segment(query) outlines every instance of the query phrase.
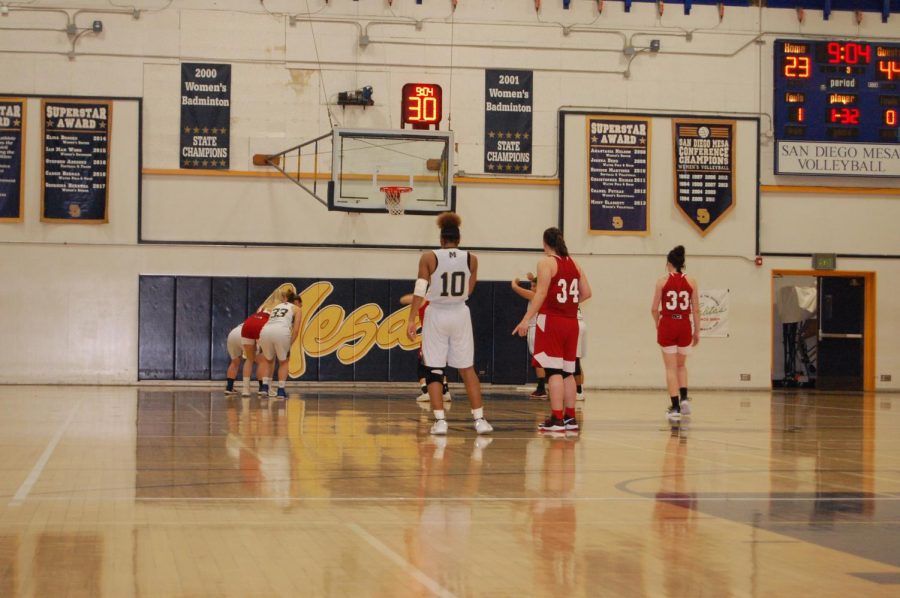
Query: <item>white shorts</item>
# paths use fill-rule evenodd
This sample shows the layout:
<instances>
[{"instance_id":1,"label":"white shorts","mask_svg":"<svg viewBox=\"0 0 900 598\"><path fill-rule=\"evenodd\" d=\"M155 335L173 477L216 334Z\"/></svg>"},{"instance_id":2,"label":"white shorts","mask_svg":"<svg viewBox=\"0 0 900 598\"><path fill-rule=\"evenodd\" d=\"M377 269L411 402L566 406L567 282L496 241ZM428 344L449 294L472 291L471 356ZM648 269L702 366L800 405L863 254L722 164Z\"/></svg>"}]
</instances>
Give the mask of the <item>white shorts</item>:
<instances>
[{"instance_id":1,"label":"white shorts","mask_svg":"<svg viewBox=\"0 0 900 598\"><path fill-rule=\"evenodd\" d=\"M467 305L461 303L445 307L432 303L426 311L422 331L422 349L424 365L429 368L441 368L448 366L459 369L472 367L474 363L474 343L470 312Z\"/></svg>"},{"instance_id":2,"label":"white shorts","mask_svg":"<svg viewBox=\"0 0 900 598\"><path fill-rule=\"evenodd\" d=\"M261 332L259 342L259 346L266 359L270 361L277 357L279 361L286 361L290 349L291 331L280 327L272 327L264 326Z\"/></svg>"},{"instance_id":3,"label":"white shorts","mask_svg":"<svg viewBox=\"0 0 900 598\"><path fill-rule=\"evenodd\" d=\"M258 340L244 337L241 337L241 344L247 346L249 346L257 344Z\"/></svg>"},{"instance_id":4,"label":"white shorts","mask_svg":"<svg viewBox=\"0 0 900 598\"><path fill-rule=\"evenodd\" d=\"M673 354L690 355L692 352L692 346L680 347L676 345L661 347L661 351L666 354Z\"/></svg>"},{"instance_id":5,"label":"white shorts","mask_svg":"<svg viewBox=\"0 0 900 598\"><path fill-rule=\"evenodd\" d=\"M527 334L527 343L529 354L533 356L534 352L535 331L536 327L536 316L529 321L529 324Z\"/></svg>"},{"instance_id":6,"label":"white shorts","mask_svg":"<svg viewBox=\"0 0 900 598\"><path fill-rule=\"evenodd\" d=\"M579 331L576 358L582 358L586 356L586 349L587 343L586 339L587 335L587 328L586 324L583 319L579 318L578 321Z\"/></svg>"},{"instance_id":7,"label":"white shorts","mask_svg":"<svg viewBox=\"0 0 900 598\"><path fill-rule=\"evenodd\" d=\"M230 332L227 338L227 350L231 359L235 359L241 357L243 354L241 343L241 326L238 326Z\"/></svg>"}]
</instances>

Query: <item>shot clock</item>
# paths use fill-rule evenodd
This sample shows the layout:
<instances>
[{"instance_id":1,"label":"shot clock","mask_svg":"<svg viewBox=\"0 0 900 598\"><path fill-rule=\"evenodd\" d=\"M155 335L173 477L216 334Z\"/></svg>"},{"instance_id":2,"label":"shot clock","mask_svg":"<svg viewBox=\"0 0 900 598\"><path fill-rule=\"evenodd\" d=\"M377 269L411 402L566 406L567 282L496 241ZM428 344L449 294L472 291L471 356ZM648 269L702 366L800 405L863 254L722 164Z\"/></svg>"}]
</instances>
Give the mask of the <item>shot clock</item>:
<instances>
[{"instance_id":1,"label":"shot clock","mask_svg":"<svg viewBox=\"0 0 900 598\"><path fill-rule=\"evenodd\" d=\"M863 176L900 176L900 44L860 41L832 40L779 40L774 43L774 123L776 142L776 174L819 174Z\"/></svg>"},{"instance_id":2,"label":"shot clock","mask_svg":"<svg viewBox=\"0 0 900 598\"><path fill-rule=\"evenodd\" d=\"M401 128L408 124L414 129L429 129L433 126L438 131L442 116L442 89L440 85L427 83L407 83L402 89L401 116Z\"/></svg>"}]
</instances>

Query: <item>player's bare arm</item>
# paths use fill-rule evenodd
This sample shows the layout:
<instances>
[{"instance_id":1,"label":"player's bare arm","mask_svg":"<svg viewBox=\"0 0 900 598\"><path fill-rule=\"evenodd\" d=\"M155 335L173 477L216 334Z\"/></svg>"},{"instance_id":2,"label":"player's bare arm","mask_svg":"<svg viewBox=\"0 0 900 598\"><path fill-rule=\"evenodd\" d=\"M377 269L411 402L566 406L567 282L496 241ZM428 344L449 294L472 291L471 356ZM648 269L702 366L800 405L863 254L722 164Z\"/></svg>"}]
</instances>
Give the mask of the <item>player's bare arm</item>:
<instances>
[{"instance_id":1,"label":"player's bare arm","mask_svg":"<svg viewBox=\"0 0 900 598\"><path fill-rule=\"evenodd\" d=\"M292 305L293 311L293 322L292 326L290 346L294 346L293 345L299 335L300 328L301 324L301 308L295 305Z\"/></svg>"},{"instance_id":2,"label":"player's bare arm","mask_svg":"<svg viewBox=\"0 0 900 598\"><path fill-rule=\"evenodd\" d=\"M658 328L659 324L661 295L663 287L665 283L665 278L662 278L657 281L651 306L650 311L654 326Z\"/></svg>"},{"instance_id":3,"label":"player's bare arm","mask_svg":"<svg viewBox=\"0 0 900 598\"><path fill-rule=\"evenodd\" d=\"M589 281L581 267L576 262L576 267L579 273L578 296L578 302L579 304L583 303L592 297L592 290Z\"/></svg>"},{"instance_id":4,"label":"player's bare arm","mask_svg":"<svg viewBox=\"0 0 900 598\"><path fill-rule=\"evenodd\" d=\"M539 261L537 269L537 280L534 295L530 301L528 309L524 317L512 333L521 336L526 336L528 329L528 322L537 314L547 295L549 284L557 269L556 260L550 257L545 257Z\"/></svg>"},{"instance_id":5,"label":"player's bare arm","mask_svg":"<svg viewBox=\"0 0 900 598\"><path fill-rule=\"evenodd\" d=\"M407 322L407 337L411 340L416 340L416 335L417 325L416 320L418 312L425 300L425 289L419 289L418 287L422 285L421 280L429 281L432 274L436 268L436 257L432 251L426 251L420 257L417 276L417 291L413 295L411 306Z\"/></svg>"},{"instance_id":6,"label":"player's bare arm","mask_svg":"<svg viewBox=\"0 0 900 598\"><path fill-rule=\"evenodd\" d=\"M531 289L526 289L522 287L520 283L520 279L516 278L511 281L511 286L514 292L519 296L525 299L530 301L534 296L534 291Z\"/></svg>"}]
</instances>

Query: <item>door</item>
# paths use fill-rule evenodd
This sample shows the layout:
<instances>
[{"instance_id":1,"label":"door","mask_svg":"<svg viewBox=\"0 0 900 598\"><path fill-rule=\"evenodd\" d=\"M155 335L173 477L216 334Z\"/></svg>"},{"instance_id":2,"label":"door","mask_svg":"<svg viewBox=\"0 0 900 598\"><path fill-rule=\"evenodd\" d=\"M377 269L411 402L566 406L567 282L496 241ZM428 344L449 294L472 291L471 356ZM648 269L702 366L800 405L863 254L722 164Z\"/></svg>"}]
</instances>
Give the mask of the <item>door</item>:
<instances>
[{"instance_id":1,"label":"door","mask_svg":"<svg viewBox=\"0 0 900 598\"><path fill-rule=\"evenodd\" d=\"M818 277L819 324L818 337L818 372L816 389L858 391L863 390L863 369L865 302L865 277Z\"/></svg>"}]
</instances>

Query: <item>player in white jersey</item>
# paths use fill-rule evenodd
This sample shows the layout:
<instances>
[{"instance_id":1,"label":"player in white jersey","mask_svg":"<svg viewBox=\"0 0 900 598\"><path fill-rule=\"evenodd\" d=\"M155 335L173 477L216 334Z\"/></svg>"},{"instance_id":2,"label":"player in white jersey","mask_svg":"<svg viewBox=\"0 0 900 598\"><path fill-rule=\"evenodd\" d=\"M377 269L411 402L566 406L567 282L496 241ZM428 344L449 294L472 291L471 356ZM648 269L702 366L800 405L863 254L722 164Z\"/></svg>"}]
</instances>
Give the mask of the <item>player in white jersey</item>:
<instances>
[{"instance_id":1,"label":"player in white jersey","mask_svg":"<svg viewBox=\"0 0 900 598\"><path fill-rule=\"evenodd\" d=\"M527 279L530 283L531 287L527 288L522 287L518 278L514 279L511 284L512 290L521 297L529 301L533 298L536 284L536 278L534 274L530 272L527 275ZM546 373L544 369L538 365L533 365L537 379L537 386L530 396L533 399L547 399L546 384ZM529 326L526 338L529 355L534 356L534 347L536 323L536 317L529 320Z\"/></svg>"},{"instance_id":2,"label":"player in white jersey","mask_svg":"<svg viewBox=\"0 0 900 598\"><path fill-rule=\"evenodd\" d=\"M407 336L414 341L416 337L416 317L419 308L426 299L429 303L422 326L422 350L426 373L426 381L431 404L436 420L430 431L436 435L446 434L448 428L443 407L442 382L446 366L455 367L463 380L474 420L475 430L480 434L492 432L493 428L484 418L480 383L474 368L474 343L470 312L466 300L474 289L477 279L477 257L459 248L461 218L454 213L446 212L438 215L437 224L440 229L440 249L424 252L420 257L412 304L407 324Z\"/></svg>"},{"instance_id":3,"label":"player in white jersey","mask_svg":"<svg viewBox=\"0 0 900 598\"><path fill-rule=\"evenodd\" d=\"M302 302L299 295L290 292L286 294L285 301L273 307L268 320L260 333L259 344L266 361L266 372L273 372L275 356L279 360L278 377L278 387L276 394L270 386L269 396L281 398L286 398L285 384L288 372L288 355L291 347L299 334L301 319L301 308Z\"/></svg>"},{"instance_id":4,"label":"player in white jersey","mask_svg":"<svg viewBox=\"0 0 900 598\"><path fill-rule=\"evenodd\" d=\"M585 397L583 392L584 376L582 365L582 358L586 356L587 336L587 328L581 308L579 306L577 314L578 325L579 331L576 358L576 369L574 375L576 383L576 401L584 401Z\"/></svg>"},{"instance_id":5,"label":"player in white jersey","mask_svg":"<svg viewBox=\"0 0 900 598\"><path fill-rule=\"evenodd\" d=\"M227 369L225 394L235 394L234 384L239 368L243 354L243 350L241 342L241 333L242 323L231 330L227 338L227 350L230 358L230 362Z\"/></svg>"}]
</instances>

